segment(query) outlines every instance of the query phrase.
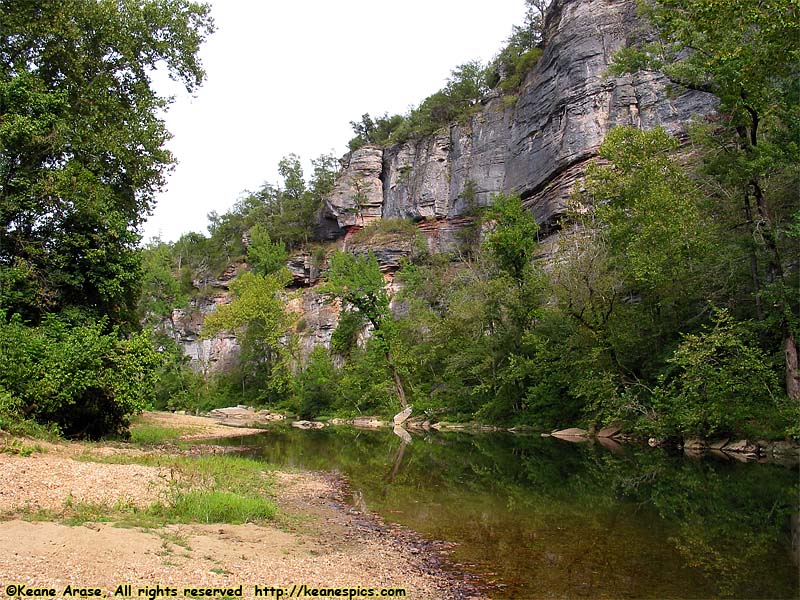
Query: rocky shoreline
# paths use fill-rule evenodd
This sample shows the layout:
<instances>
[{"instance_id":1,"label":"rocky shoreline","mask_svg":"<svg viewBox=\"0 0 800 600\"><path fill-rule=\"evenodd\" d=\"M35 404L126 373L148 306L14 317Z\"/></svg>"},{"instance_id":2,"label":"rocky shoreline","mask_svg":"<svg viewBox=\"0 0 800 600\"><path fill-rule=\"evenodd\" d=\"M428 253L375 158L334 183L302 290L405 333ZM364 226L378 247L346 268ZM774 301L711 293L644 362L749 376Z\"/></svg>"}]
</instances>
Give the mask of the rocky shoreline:
<instances>
[{"instance_id":1,"label":"rocky shoreline","mask_svg":"<svg viewBox=\"0 0 800 600\"><path fill-rule=\"evenodd\" d=\"M539 434L545 437L553 437L571 442L596 442L612 452L624 452L623 444L635 444L681 451L688 456L696 458L706 456L743 462L772 463L793 466L800 464L800 445L790 441L755 440L736 437L705 439L699 437L680 439L641 438L624 433L621 425L611 425L597 430L571 428ZM482 432L503 432L536 434L534 430L522 427L505 428L474 423L452 423L431 421L428 417L420 416L404 419L398 423L375 416L365 416L348 419L336 418L326 421L289 420L284 415L266 410L257 411L249 407L237 406L213 410L206 415L222 425L243 428L256 428L283 421L298 429L320 429L325 427L345 425L363 429L377 429L393 427L402 430L397 434L402 437L410 432L447 431Z\"/></svg>"},{"instance_id":2,"label":"rocky shoreline","mask_svg":"<svg viewBox=\"0 0 800 600\"><path fill-rule=\"evenodd\" d=\"M459 600L477 600L483 596L480 590L480 582L477 576L460 570L450 557L451 551L455 544L439 540L427 539L416 531L395 523L388 523L378 514L359 504L347 478L337 472L313 472L314 475L324 479L330 483L333 491L330 495L330 505L350 518L351 525L356 531L367 532L377 537L383 544L397 548L402 554L415 556L414 565L422 574L434 576L445 585L448 595L443 597Z\"/></svg>"},{"instance_id":3,"label":"rocky shoreline","mask_svg":"<svg viewBox=\"0 0 800 600\"><path fill-rule=\"evenodd\" d=\"M706 456L743 462L774 463L792 466L800 464L800 446L790 441L749 440L736 437L728 437L712 439L698 438L674 439L650 438L646 440L623 433L621 425L612 425L596 431L589 431L577 428L555 431L543 435L576 442L594 440L610 450L621 449L621 443L645 443L652 448L663 448L680 451L686 455L695 458Z\"/></svg>"}]
</instances>

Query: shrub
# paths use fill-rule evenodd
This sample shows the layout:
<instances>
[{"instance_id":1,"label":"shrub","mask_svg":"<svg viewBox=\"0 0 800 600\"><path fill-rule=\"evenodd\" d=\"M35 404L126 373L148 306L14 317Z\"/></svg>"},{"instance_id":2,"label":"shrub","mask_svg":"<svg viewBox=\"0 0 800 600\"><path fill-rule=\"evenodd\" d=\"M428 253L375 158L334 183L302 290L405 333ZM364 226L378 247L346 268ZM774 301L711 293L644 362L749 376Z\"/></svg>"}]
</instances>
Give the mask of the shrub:
<instances>
[{"instance_id":1,"label":"shrub","mask_svg":"<svg viewBox=\"0 0 800 600\"><path fill-rule=\"evenodd\" d=\"M338 372L326 350L318 345L311 353L306 367L295 376L293 383L294 391L299 407L298 411L301 418L313 418L331 409L335 404L337 398L338 380Z\"/></svg>"},{"instance_id":2,"label":"shrub","mask_svg":"<svg viewBox=\"0 0 800 600\"><path fill-rule=\"evenodd\" d=\"M28 327L15 317L8 323L0 313L0 385L13 400L3 400L4 405L41 423L57 425L66 436L96 439L107 434L126 434L130 416L145 407L152 393L160 357L145 334L137 334L125 339L114 329L104 333L105 321L86 325L71 325L49 315L38 327Z\"/></svg>"},{"instance_id":3,"label":"shrub","mask_svg":"<svg viewBox=\"0 0 800 600\"><path fill-rule=\"evenodd\" d=\"M660 416L660 422L666 433L708 435L747 431L766 414L774 411L781 392L780 383L764 352L757 346L743 323L735 322L725 310L717 310L714 316L713 327L706 327L698 334L685 335L682 342L669 361L677 370L667 381L663 377L653 394L653 405Z\"/></svg>"}]
</instances>

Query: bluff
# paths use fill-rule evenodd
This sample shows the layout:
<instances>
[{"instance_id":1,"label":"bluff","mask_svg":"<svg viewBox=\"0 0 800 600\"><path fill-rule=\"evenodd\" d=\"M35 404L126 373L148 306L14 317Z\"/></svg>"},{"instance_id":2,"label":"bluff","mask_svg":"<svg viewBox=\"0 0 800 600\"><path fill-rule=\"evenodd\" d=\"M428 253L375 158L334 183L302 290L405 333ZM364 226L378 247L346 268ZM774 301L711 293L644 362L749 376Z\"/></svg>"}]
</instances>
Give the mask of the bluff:
<instances>
[{"instance_id":1,"label":"bluff","mask_svg":"<svg viewBox=\"0 0 800 600\"><path fill-rule=\"evenodd\" d=\"M385 272L397 270L400 257L411 252L409 243L386 236L367 245L360 244L351 234L365 225L383 219L397 218L414 220L432 252L451 250L459 241L459 231L470 222L468 215L475 208L489 205L498 192L518 194L537 219L545 235L555 230L570 196L609 130L618 125L632 125L642 128L662 127L672 134L682 138L690 121L710 116L718 102L709 94L675 87L659 72L639 72L632 75L612 76L607 73L615 52L642 34L644 25L637 15L636 0L554 0L546 15L542 56L526 77L515 97L494 91L471 116L427 137L384 148L368 145L343 156L341 173L317 215L316 231L321 240L338 240L352 252L374 251ZM290 304L302 314L297 335L304 356L316 345L328 345L338 320L338 309L324 303L312 288L320 274L309 255L298 255L288 263L298 287L312 287ZM187 333L183 345L198 367L223 370L238 350L235 339L196 341L200 323L189 313L177 315L175 331ZM226 298L223 290L198 309L207 311Z\"/></svg>"},{"instance_id":2,"label":"bluff","mask_svg":"<svg viewBox=\"0 0 800 600\"><path fill-rule=\"evenodd\" d=\"M324 239L337 239L353 229L383 218L405 218L429 223L423 228L432 250L448 248L459 225L459 218L474 208L489 205L493 196L501 192L518 194L547 232L563 215L568 197L609 130L617 125L632 125L643 128L659 126L680 137L691 119L706 117L717 105L714 96L696 91L675 89L662 74L650 71L615 77L607 74L613 55L643 29L634 0L554 0L546 16L543 55L527 76L516 98L504 97L498 92L491 94L478 113L431 136L386 148L366 146L344 156L342 173L319 214L318 235Z\"/></svg>"}]
</instances>

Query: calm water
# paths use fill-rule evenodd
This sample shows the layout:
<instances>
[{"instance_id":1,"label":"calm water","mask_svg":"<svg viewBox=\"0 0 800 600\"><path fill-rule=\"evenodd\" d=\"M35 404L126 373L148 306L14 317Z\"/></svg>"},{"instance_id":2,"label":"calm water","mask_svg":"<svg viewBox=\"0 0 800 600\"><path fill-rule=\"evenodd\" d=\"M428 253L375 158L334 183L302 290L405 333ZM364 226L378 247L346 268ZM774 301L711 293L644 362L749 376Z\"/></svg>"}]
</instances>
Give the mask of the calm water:
<instances>
[{"instance_id":1,"label":"calm water","mask_svg":"<svg viewBox=\"0 0 800 600\"><path fill-rule=\"evenodd\" d=\"M339 427L307 432L281 426L246 441L263 460L280 465L317 470L338 470L349 478L355 495L369 508L428 537L455 542L454 559L481 577L491 598L701 598L724 597L755 598L799 598L798 566L792 548L792 522L798 518L799 471L774 465L747 465L710 459L694 460L645 448L626 448L623 454L614 453L597 444L571 444L557 439L501 434L432 433L405 444L389 431L362 431Z\"/></svg>"}]
</instances>

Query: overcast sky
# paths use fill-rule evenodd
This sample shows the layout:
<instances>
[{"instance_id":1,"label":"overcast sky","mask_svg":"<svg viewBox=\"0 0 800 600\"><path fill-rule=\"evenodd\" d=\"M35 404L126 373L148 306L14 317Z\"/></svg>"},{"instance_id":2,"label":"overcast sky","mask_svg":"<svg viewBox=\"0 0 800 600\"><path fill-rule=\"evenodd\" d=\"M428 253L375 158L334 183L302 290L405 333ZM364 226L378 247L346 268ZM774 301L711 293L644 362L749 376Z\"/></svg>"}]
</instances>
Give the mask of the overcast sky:
<instances>
[{"instance_id":1,"label":"overcast sky","mask_svg":"<svg viewBox=\"0 0 800 600\"><path fill-rule=\"evenodd\" d=\"M145 240L157 235L172 242L188 230L206 233L207 212L226 212L245 190L256 190L266 181L278 183L277 162L290 152L300 156L308 174L311 159L325 153L343 154L353 133L349 123L364 114L403 113L443 86L453 67L475 59L487 61L493 57L524 15L524 0L407 0L391 2L380 0L296 0L292 2L261 0L210 0L217 30L200 51L209 78L194 96L159 81L158 88L177 97L165 120L174 137L168 146L180 162L168 178L167 190L158 198L157 208L144 227Z\"/></svg>"}]
</instances>

